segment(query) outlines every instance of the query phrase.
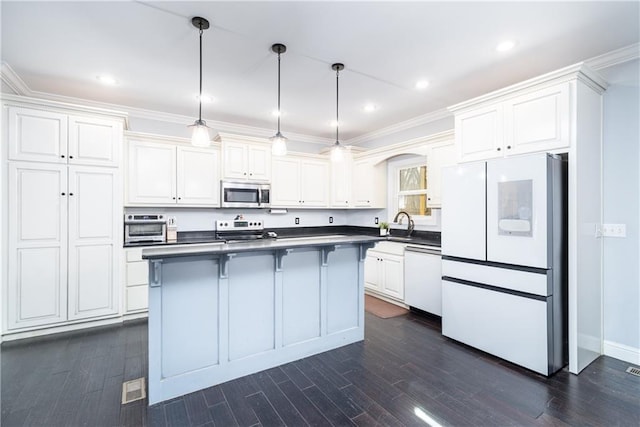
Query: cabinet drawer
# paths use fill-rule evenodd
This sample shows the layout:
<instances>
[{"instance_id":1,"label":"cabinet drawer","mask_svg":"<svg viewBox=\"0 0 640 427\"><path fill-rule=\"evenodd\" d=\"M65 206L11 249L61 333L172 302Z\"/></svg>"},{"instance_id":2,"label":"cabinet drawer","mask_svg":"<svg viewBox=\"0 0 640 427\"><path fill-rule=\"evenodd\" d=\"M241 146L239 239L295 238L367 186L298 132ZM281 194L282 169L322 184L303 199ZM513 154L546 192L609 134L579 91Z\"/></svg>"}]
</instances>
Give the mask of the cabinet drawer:
<instances>
[{"instance_id":1,"label":"cabinet drawer","mask_svg":"<svg viewBox=\"0 0 640 427\"><path fill-rule=\"evenodd\" d=\"M140 310L144 310L148 309L148 286L144 285L136 286L128 287L126 291L126 310L127 312Z\"/></svg>"},{"instance_id":2,"label":"cabinet drawer","mask_svg":"<svg viewBox=\"0 0 640 427\"><path fill-rule=\"evenodd\" d=\"M383 242L378 242L373 250L379 252L396 255L403 256L404 254L405 245L401 243L390 242L386 241L381 241Z\"/></svg>"},{"instance_id":3,"label":"cabinet drawer","mask_svg":"<svg viewBox=\"0 0 640 427\"><path fill-rule=\"evenodd\" d=\"M137 262L133 262L127 263L126 268L126 286L144 285L148 284L148 261L139 261Z\"/></svg>"}]
</instances>

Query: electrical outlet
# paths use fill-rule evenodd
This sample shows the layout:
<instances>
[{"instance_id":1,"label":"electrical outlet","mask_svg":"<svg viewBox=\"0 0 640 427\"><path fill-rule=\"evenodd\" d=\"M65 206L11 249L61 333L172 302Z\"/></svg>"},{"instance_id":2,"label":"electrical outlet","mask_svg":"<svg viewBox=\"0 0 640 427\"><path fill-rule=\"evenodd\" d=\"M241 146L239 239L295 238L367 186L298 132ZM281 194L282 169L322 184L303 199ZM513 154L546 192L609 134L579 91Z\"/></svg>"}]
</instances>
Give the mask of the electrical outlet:
<instances>
[{"instance_id":1,"label":"electrical outlet","mask_svg":"<svg viewBox=\"0 0 640 427\"><path fill-rule=\"evenodd\" d=\"M626 237L626 224L602 224L602 237L617 237L622 238Z\"/></svg>"},{"instance_id":2,"label":"electrical outlet","mask_svg":"<svg viewBox=\"0 0 640 427\"><path fill-rule=\"evenodd\" d=\"M295 223L297 226L300 222L300 220L297 216L295 219Z\"/></svg>"},{"instance_id":3,"label":"electrical outlet","mask_svg":"<svg viewBox=\"0 0 640 427\"><path fill-rule=\"evenodd\" d=\"M379 219L380 218L376 217L374 219L374 224L378 225L379 223Z\"/></svg>"},{"instance_id":4,"label":"electrical outlet","mask_svg":"<svg viewBox=\"0 0 640 427\"><path fill-rule=\"evenodd\" d=\"M330 224L333 223L333 218L331 215L329 218L329 222Z\"/></svg>"}]
</instances>

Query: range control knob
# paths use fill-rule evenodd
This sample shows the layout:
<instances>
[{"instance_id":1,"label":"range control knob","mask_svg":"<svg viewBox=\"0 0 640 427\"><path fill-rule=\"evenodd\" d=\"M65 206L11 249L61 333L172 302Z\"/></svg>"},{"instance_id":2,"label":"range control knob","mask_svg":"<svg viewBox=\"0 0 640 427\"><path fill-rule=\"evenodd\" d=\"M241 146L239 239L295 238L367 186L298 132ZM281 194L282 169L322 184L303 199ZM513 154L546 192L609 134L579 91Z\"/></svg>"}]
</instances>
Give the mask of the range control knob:
<instances>
[{"instance_id":1,"label":"range control knob","mask_svg":"<svg viewBox=\"0 0 640 427\"><path fill-rule=\"evenodd\" d=\"M133 215L128 215L128 219L131 220L133 219Z\"/></svg>"}]
</instances>

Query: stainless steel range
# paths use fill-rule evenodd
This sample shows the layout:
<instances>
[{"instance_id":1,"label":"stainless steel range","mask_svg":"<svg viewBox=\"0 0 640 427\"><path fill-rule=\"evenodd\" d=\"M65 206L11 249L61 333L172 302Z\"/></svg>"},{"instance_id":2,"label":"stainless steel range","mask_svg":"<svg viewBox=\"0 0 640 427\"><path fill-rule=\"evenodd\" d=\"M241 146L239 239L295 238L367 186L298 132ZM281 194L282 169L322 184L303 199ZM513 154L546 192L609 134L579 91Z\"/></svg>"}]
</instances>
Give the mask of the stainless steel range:
<instances>
[{"instance_id":1,"label":"stainless steel range","mask_svg":"<svg viewBox=\"0 0 640 427\"><path fill-rule=\"evenodd\" d=\"M260 220L234 219L236 220L216 220L216 238L225 240L232 243L233 242L253 240L261 239L263 237L264 227L263 222Z\"/></svg>"}]
</instances>

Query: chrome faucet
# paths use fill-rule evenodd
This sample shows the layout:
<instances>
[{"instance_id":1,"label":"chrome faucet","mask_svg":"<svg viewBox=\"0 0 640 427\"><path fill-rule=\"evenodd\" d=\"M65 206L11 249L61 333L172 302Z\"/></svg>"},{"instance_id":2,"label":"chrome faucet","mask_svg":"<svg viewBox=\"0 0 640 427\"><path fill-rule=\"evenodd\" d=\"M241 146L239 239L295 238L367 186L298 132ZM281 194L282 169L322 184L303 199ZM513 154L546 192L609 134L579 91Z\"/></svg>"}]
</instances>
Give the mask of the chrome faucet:
<instances>
[{"instance_id":1,"label":"chrome faucet","mask_svg":"<svg viewBox=\"0 0 640 427\"><path fill-rule=\"evenodd\" d=\"M409 213L401 210L396 214L393 220L394 223L402 224L402 219L398 220L401 215L406 215L406 216L408 220L407 237L410 237L414 229L415 224Z\"/></svg>"}]
</instances>

